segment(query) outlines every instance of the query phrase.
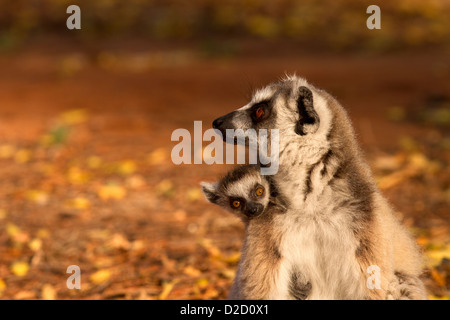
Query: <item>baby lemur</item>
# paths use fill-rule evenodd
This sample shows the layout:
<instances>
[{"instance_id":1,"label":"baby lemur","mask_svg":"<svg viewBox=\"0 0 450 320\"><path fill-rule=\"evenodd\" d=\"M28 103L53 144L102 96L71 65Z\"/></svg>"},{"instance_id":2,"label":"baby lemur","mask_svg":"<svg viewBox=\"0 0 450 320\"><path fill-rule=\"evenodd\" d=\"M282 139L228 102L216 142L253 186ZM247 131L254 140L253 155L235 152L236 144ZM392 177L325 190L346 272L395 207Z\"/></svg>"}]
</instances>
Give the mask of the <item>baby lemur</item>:
<instances>
[{"instance_id":1,"label":"baby lemur","mask_svg":"<svg viewBox=\"0 0 450 320\"><path fill-rule=\"evenodd\" d=\"M276 298L271 296L271 288L277 286L278 273L281 256L279 250L281 235L273 231L273 219L275 215L282 215L286 212L288 204L282 195L278 193L270 176L261 176L259 166L246 165L238 167L231 171L222 179L216 183L202 183L202 188L207 200L238 216L244 223L246 231L246 236L242 250L242 257L234 284L229 296L232 299L265 299ZM311 289L311 285L298 270L292 270L289 289L291 299L305 299Z\"/></svg>"}]
</instances>

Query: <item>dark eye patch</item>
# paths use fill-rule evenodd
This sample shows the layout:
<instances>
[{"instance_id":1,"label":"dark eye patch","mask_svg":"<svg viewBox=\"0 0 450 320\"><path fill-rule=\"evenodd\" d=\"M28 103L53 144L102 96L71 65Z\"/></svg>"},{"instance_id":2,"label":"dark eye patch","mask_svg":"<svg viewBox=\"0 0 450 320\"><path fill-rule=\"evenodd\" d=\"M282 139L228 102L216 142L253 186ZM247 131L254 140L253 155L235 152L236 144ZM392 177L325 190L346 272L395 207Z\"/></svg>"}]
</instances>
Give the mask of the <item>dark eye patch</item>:
<instances>
[{"instance_id":1,"label":"dark eye patch","mask_svg":"<svg viewBox=\"0 0 450 320\"><path fill-rule=\"evenodd\" d=\"M231 197L230 200L230 207L235 210L238 210L236 209L243 210L241 209L245 208L245 203L246 203L245 199L237 197ZM237 201L241 204L237 207L236 207L232 204L236 201Z\"/></svg>"}]
</instances>

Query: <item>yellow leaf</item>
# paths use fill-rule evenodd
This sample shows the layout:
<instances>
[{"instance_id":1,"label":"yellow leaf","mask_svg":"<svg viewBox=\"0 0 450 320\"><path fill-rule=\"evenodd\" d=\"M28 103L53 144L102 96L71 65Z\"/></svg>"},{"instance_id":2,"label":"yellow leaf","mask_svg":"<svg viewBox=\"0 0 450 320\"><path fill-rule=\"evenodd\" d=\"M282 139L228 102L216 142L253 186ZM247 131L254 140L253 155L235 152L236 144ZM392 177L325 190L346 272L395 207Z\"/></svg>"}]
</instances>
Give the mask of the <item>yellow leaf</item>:
<instances>
[{"instance_id":1,"label":"yellow leaf","mask_svg":"<svg viewBox=\"0 0 450 320\"><path fill-rule=\"evenodd\" d=\"M70 110L63 113L62 113L60 117L61 121L67 125L72 125L81 123L86 121L87 117L87 112L83 109L73 109L75 110Z\"/></svg>"},{"instance_id":2,"label":"yellow leaf","mask_svg":"<svg viewBox=\"0 0 450 320\"><path fill-rule=\"evenodd\" d=\"M47 204L49 197L47 193L43 191L37 190L29 190L26 195L27 199L36 203L36 204L43 205Z\"/></svg>"},{"instance_id":3,"label":"yellow leaf","mask_svg":"<svg viewBox=\"0 0 450 320\"><path fill-rule=\"evenodd\" d=\"M431 271L431 276L434 280L439 286L444 287L446 286L446 280L445 275L444 275L434 268L432 268Z\"/></svg>"},{"instance_id":4,"label":"yellow leaf","mask_svg":"<svg viewBox=\"0 0 450 320\"><path fill-rule=\"evenodd\" d=\"M120 163L118 168L118 172L124 175L128 175L133 173L135 172L137 167L134 161L130 160L125 160Z\"/></svg>"},{"instance_id":5,"label":"yellow leaf","mask_svg":"<svg viewBox=\"0 0 450 320\"><path fill-rule=\"evenodd\" d=\"M49 230L47 229L42 228L38 230L36 235L37 237L42 239L49 238L50 234Z\"/></svg>"},{"instance_id":6,"label":"yellow leaf","mask_svg":"<svg viewBox=\"0 0 450 320\"><path fill-rule=\"evenodd\" d=\"M8 223L6 227L6 231L9 236L12 237L13 237L22 232L20 228L17 226L11 223Z\"/></svg>"},{"instance_id":7,"label":"yellow leaf","mask_svg":"<svg viewBox=\"0 0 450 320\"><path fill-rule=\"evenodd\" d=\"M416 238L416 241L419 245L424 246L425 246L430 242L428 237L422 236L420 236Z\"/></svg>"},{"instance_id":8,"label":"yellow leaf","mask_svg":"<svg viewBox=\"0 0 450 320\"><path fill-rule=\"evenodd\" d=\"M28 245L31 250L33 251L37 251L41 249L42 245L42 240L38 238L35 238L31 240Z\"/></svg>"},{"instance_id":9,"label":"yellow leaf","mask_svg":"<svg viewBox=\"0 0 450 320\"><path fill-rule=\"evenodd\" d=\"M1 297L3 293L6 289L6 284L3 279L0 278L0 297Z\"/></svg>"},{"instance_id":10,"label":"yellow leaf","mask_svg":"<svg viewBox=\"0 0 450 320\"><path fill-rule=\"evenodd\" d=\"M128 178L127 177L126 184L127 186L133 189L139 189L145 186L146 183L144 178L138 175L133 175Z\"/></svg>"},{"instance_id":11,"label":"yellow leaf","mask_svg":"<svg viewBox=\"0 0 450 320\"><path fill-rule=\"evenodd\" d=\"M450 297L446 296L439 297L431 295L429 295L428 298L430 300L450 300Z\"/></svg>"},{"instance_id":12,"label":"yellow leaf","mask_svg":"<svg viewBox=\"0 0 450 320\"><path fill-rule=\"evenodd\" d=\"M91 274L90 278L89 278L92 283L97 284L97 285L102 284L109 280L109 279L111 276L111 271L107 269L103 269Z\"/></svg>"},{"instance_id":13,"label":"yellow leaf","mask_svg":"<svg viewBox=\"0 0 450 320\"><path fill-rule=\"evenodd\" d=\"M200 279L196 281L196 285L201 288L207 287L209 283L209 280L207 278L203 278L201 279Z\"/></svg>"},{"instance_id":14,"label":"yellow leaf","mask_svg":"<svg viewBox=\"0 0 450 320\"><path fill-rule=\"evenodd\" d=\"M450 245L447 245L441 249L431 250L426 251L425 254L429 261L429 265L433 267L438 266L444 257L450 259Z\"/></svg>"},{"instance_id":15,"label":"yellow leaf","mask_svg":"<svg viewBox=\"0 0 450 320\"><path fill-rule=\"evenodd\" d=\"M68 171L67 176L70 183L75 184L82 184L88 181L89 179L89 174L85 172L81 169L77 167L71 167Z\"/></svg>"},{"instance_id":16,"label":"yellow leaf","mask_svg":"<svg viewBox=\"0 0 450 320\"><path fill-rule=\"evenodd\" d=\"M156 186L155 191L160 194L165 196L169 197L173 195L175 191L173 184L169 179L164 179Z\"/></svg>"},{"instance_id":17,"label":"yellow leaf","mask_svg":"<svg viewBox=\"0 0 450 320\"><path fill-rule=\"evenodd\" d=\"M25 232L23 232L20 228L15 225L11 223L8 223L6 227L6 231L7 233L15 242L24 243L28 242L29 238L29 235Z\"/></svg>"},{"instance_id":18,"label":"yellow leaf","mask_svg":"<svg viewBox=\"0 0 450 320\"><path fill-rule=\"evenodd\" d=\"M224 257L221 259L225 262L230 263L235 263L239 261L241 256L241 252L237 252L225 257Z\"/></svg>"},{"instance_id":19,"label":"yellow leaf","mask_svg":"<svg viewBox=\"0 0 450 320\"><path fill-rule=\"evenodd\" d=\"M128 250L130 247L130 243L125 236L119 233L115 233L108 242L108 245L113 248L116 249L121 249Z\"/></svg>"},{"instance_id":20,"label":"yellow leaf","mask_svg":"<svg viewBox=\"0 0 450 320\"><path fill-rule=\"evenodd\" d=\"M173 288L178 281L178 279L174 279L173 281L164 283L163 285L163 289L158 298L161 300L165 300L173 289Z\"/></svg>"},{"instance_id":21,"label":"yellow leaf","mask_svg":"<svg viewBox=\"0 0 450 320\"><path fill-rule=\"evenodd\" d=\"M201 239L203 240L199 243L207 250L207 252L214 258L220 259L222 256L220 249L213 245L210 239Z\"/></svg>"},{"instance_id":22,"label":"yellow leaf","mask_svg":"<svg viewBox=\"0 0 450 320\"><path fill-rule=\"evenodd\" d=\"M83 197L77 197L69 201L68 202L68 206L75 209L82 210L88 209L90 207L90 203L89 200Z\"/></svg>"},{"instance_id":23,"label":"yellow leaf","mask_svg":"<svg viewBox=\"0 0 450 320\"><path fill-rule=\"evenodd\" d=\"M11 272L15 275L20 277L24 276L28 273L29 269L29 265L25 262L17 261L19 262L14 262L11 266Z\"/></svg>"},{"instance_id":24,"label":"yellow leaf","mask_svg":"<svg viewBox=\"0 0 450 320\"><path fill-rule=\"evenodd\" d=\"M96 169L100 167L102 163L102 161L100 157L96 156L90 156L87 160L87 166L92 169Z\"/></svg>"},{"instance_id":25,"label":"yellow leaf","mask_svg":"<svg viewBox=\"0 0 450 320\"><path fill-rule=\"evenodd\" d=\"M44 284L43 288L42 286L41 295L42 299L47 300L55 300L57 295L55 290L52 285L48 284Z\"/></svg>"},{"instance_id":26,"label":"yellow leaf","mask_svg":"<svg viewBox=\"0 0 450 320\"><path fill-rule=\"evenodd\" d=\"M15 147L11 145L1 145L0 148L0 158L5 159L10 158L14 155L15 151Z\"/></svg>"},{"instance_id":27,"label":"yellow leaf","mask_svg":"<svg viewBox=\"0 0 450 320\"><path fill-rule=\"evenodd\" d=\"M14 161L19 164L23 164L29 161L31 157L31 153L29 150L25 149L21 149L17 151L14 156Z\"/></svg>"},{"instance_id":28,"label":"yellow leaf","mask_svg":"<svg viewBox=\"0 0 450 320\"><path fill-rule=\"evenodd\" d=\"M186 195L187 200L192 201L196 201L203 198L203 194L200 188L191 188L187 190Z\"/></svg>"},{"instance_id":29,"label":"yellow leaf","mask_svg":"<svg viewBox=\"0 0 450 320\"><path fill-rule=\"evenodd\" d=\"M17 292L14 296L14 300L26 300L35 299L36 297L34 292L33 291L24 290Z\"/></svg>"},{"instance_id":30,"label":"yellow leaf","mask_svg":"<svg viewBox=\"0 0 450 320\"><path fill-rule=\"evenodd\" d=\"M150 153L148 157L148 161L150 165L157 165L161 164L166 161L167 155L167 151L163 148L159 148Z\"/></svg>"},{"instance_id":31,"label":"yellow leaf","mask_svg":"<svg viewBox=\"0 0 450 320\"><path fill-rule=\"evenodd\" d=\"M225 277L226 278L230 279L234 279L236 274L236 271L232 269L225 269L221 270L221 275Z\"/></svg>"},{"instance_id":32,"label":"yellow leaf","mask_svg":"<svg viewBox=\"0 0 450 320\"><path fill-rule=\"evenodd\" d=\"M107 200L112 199L119 200L125 197L126 193L126 191L123 187L116 185L104 185L99 188L98 192L98 196L103 200Z\"/></svg>"},{"instance_id":33,"label":"yellow leaf","mask_svg":"<svg viewBox=\"0 0 450 320\"><path fill-rule=\"evenodd\" d=\"M192 277L197 277L201 275L202 274L201 271L191 266L188 266L183 269L185 270L183 270L186 275L188 275Z\"/></svg>"}]
</instances>

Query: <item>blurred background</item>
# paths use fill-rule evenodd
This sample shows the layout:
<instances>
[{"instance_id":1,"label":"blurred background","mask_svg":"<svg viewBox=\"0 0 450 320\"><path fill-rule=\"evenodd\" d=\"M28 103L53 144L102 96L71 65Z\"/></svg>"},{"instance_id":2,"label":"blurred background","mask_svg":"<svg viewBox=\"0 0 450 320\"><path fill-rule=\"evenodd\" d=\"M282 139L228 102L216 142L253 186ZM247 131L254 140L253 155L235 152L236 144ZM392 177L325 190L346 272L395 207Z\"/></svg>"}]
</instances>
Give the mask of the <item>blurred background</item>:
<instances>
[{"instance_id":1,"label":"blurred background","mask_svg":"<svg viewBox=\"0 0 450 320\"><path fill-rule=\"evenodd\" d=\"M195 119L203 121L203 130L209 129L213 119L246 104L253 90L277 79L287 73L296 73L335 96L350 113L361 144L381 188L403 222L413 233L425 256L425 281L431 299L448 299L450 287L450 18L450 1L444 0L356 1L326 1L199 0L187 1L139 0L117 1L16 0L0 3L0 299L222 299L226 297L236 269L244 233L240 220L205 202L198 182L215 180L231 167L222 165L174 165L170 160L172 131L183 127L192 132ZM381 7L381 30L368 30L366 8L374 3ZM81 8L81 30L68 30L66 8L74 3ZM68 290L66 268L77 264L81 270L81 290Z\"/></svg>"}]
</instances>

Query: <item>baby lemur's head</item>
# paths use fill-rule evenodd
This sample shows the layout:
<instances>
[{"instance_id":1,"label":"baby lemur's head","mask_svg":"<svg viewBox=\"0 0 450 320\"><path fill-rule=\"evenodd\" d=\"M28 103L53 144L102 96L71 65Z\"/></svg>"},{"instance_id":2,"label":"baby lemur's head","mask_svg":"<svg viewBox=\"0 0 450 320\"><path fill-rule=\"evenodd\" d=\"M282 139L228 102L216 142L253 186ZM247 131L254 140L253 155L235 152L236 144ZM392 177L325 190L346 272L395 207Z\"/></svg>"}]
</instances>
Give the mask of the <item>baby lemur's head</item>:
<instances>
[{"instance_id":1,"label":"baby lemur's head","mask_svg":"<svg viewBox=\"0 0 450 320\"><path fill-rule=\"evenodd\" d=\"M202 190L208 201L217 205L228 211L229 211L245 220L247 220L258 216L265 212L268 207L279 206L279 212L284 211L284 206L278 197L270 180L269 176L261 176L259 167L250 165L246 165L238 167L230 172L222 179L215 183L201 182Z\"/></svg>"}]
</instances>

